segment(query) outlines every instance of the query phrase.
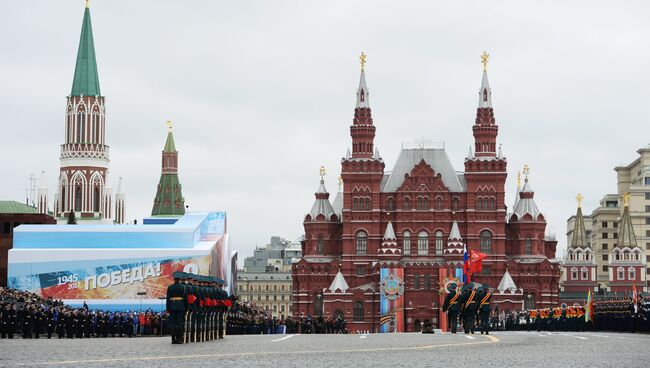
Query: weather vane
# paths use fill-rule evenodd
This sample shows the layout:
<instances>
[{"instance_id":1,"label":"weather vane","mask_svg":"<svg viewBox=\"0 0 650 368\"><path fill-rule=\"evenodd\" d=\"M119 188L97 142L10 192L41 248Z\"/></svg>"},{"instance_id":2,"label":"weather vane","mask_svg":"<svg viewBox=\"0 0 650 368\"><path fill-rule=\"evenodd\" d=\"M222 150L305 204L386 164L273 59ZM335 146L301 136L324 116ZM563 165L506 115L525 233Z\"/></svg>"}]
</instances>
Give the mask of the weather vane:
<instances>
[{"instance_id":1,"label":"weather vane","mask_svg":"<svg viewBox=\"0 0 650 368\"><path fill-rule=\"evenodd\" d=\"M321 166L320 169L320 175L322 181L326 173L325 167L323 166Z\"/></svg>"},{"instance_id":2,"label":"weather vane","mask_svg":"<svg viewBox=\"0 0 650 368\"><path fill-rule=\"evenodd\" d=\"M170 132L171 131L173 130L173 126L172 122L168 120L167 122L166 120L166 124Z\"/></svg>"},{"instance_id":3,"label":"weather vane","mask_svg":"<svg viewBox=\"0 0 650 368\"><path fill-rule=\"evenodd\" d=\"M362 73L365 69L365 67L367 55L362 51L362 52L359 58L360 59L361 69Z\"/></svg>"},{"instance_id":4,"label":"weather vane","mask_svg":"<svg viewBox=\"0 0 650 368\"><path fill-rule=\"evenodd\" d=\"M489 60L489 56L490 56L485 50L481 56L481 63L482 61L484 71L488 70L487 69L487 65Z\"/></svg>"},{"instance_id":5,"label":"weather vane","mask_svg":"<svg viewBox=\"0 0 650 368\"><path fill-rule=\"evenodd\" d=\"M583 200L584 196L583 198L582 194L578 193L578 196L577 194L576 199L578 204L578 208L581 208L581 204Z\"/></svg>"}]
</instances>

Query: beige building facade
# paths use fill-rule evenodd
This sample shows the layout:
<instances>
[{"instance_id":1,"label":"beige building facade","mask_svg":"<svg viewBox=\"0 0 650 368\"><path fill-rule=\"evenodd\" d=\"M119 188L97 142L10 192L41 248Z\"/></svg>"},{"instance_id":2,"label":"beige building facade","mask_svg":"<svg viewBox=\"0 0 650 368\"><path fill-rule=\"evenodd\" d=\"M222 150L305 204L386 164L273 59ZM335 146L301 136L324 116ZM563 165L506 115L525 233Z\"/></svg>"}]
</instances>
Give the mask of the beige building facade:
<instances>
[{"instance_id":1,"label":"beige building facade","mask_svg":"<svg viewBox=\"0 0 650 368\"><path fill-rule=\"evenodd\" d=\"M248 272L239 270L237 276L237 295L242 302L253 304L271 312L274 317L278 317L282 316L286 317L292 315L292 286L293 284L290 272L278 272L266 273Z\"/></svg>"}]
</instances>

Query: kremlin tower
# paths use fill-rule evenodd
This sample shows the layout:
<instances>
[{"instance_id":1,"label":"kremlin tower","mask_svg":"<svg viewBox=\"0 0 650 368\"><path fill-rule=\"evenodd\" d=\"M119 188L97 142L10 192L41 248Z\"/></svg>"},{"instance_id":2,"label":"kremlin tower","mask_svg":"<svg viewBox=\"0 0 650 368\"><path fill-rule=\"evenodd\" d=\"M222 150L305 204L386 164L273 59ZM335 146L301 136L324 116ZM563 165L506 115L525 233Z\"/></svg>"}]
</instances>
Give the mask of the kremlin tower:
<instances>
[{"instance_id":1,"label":"kremlin tower","mask_svg":"<svg viewBox=\"0 0 650 368\"><path fill-rule=\"evenodd\" d=\"M185 214L185 204L182 192L182 188L178 176L178 153L175 146L171 122L167 122L169 129L165 145L162 154L162 171L155 198L151 216L181 216Z\"/></svg>"},{"instance_id":2,"label":"kremlin tower","mask_svg":"<svg viewBox=\"0 0 650 368\"><path fill-rule=\"evenodd\" d=\"M66 109L64 142L61 146L58 194L55 199L54 216L62 222L73 211L78 221L110 222L113 206L112 191L107 185L109 169L109 148L106 144L105 125L105 97L101 95L89 7L86 3L71 92L67 98ZM124 194L120 193L120 199L119 222L123 222L124 206Z\"/></svg>"}]
</instances>

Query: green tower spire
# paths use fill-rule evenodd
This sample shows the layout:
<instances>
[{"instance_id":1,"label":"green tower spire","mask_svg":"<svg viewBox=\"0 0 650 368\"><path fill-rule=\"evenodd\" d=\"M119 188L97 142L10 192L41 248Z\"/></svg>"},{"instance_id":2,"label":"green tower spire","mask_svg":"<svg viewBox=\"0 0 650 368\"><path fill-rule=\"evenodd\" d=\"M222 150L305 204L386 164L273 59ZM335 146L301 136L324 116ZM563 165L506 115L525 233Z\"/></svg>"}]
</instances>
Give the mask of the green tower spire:
<instances>
[{"instance_id":1,"label":"green tower spire","mask_svg":"<svg viewBox=\"0 0 650 368\"><path fill-rule=\"evenodd\" d=\"M97 66L94 45L91 21L89 8L87 3L85 10L80 39L77 57L73 84L71 92L71 96L96 96L101 95L100 90Z\"/></svg>"},{"instance_id":2,"label":"green tower spire","mask_svg":"<svg viewBox=\"0 0 650 368\"><path fill-rule=\"evenodd\" d=\"M178 176L178 153L176 150L173 135L171 122L167 122L169 129L166 142L162 154L162 171L155 198L151 216L181 216L185 214L185 204L182 192L182 188Z\"/></svg>"}]
</instances>

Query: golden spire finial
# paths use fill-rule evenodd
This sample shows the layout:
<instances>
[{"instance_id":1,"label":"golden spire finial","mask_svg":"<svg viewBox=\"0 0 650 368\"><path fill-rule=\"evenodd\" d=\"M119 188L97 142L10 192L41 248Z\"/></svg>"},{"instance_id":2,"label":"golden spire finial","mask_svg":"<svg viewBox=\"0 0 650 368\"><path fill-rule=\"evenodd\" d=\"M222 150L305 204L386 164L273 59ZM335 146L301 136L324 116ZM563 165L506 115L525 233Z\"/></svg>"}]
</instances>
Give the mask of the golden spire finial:
<instances>
[{"instance_id":1,"label":"golden spire finial","mask_svg":"<svg viewBox=\"0 0 650 368\"><path fill-rule=\"evenodd\" d=\"M365 69L365 67L367 55L362 51L362 52L359 58L360 59L361 69L362 73Z\"/></svg>"},{"instance_id":2,"label":"golden spire finial","mask_svg":"<svg viewBox=\"0 0 650 368\"><path fill-rule=\"evenodd\" d=\"M629 192L625 192L623 195L624 206L627 207L629 206L630 197L630 193Z\"/></svg>"},{"instance_id":3,"label":"golden spire finial","mask_svg":"<svg viewBox=\"0 0 650 368\"><path fill-rule=\"evenodd\" d=\"M167 122L166 120L166 124L170 132L173 130L173 126L172 122L168 120Z\"/></svg>"},{"instance_id":4,"label":"golden spire finial","mask_svg":"<svg viewBox=\"0 0 650 368\"><path fill-rule=\"evenodd\" d=\"M320 174L321 180L324 180L324 177L326 173L326 170L324 166L321 166L320 169Z\"/></svg>"},{"instance_id":5,"label":"golden spire finial","mask_svg":"<svg viewBox=\"0 0 650 368\"><path fill-rule=\"evenodd\" d=\"M521 185L521 171L517 171L517 187L520 187Z\"/></svg>"},{"instance_id":6,"label":"golden spire finial","mask_svg":"<svg viewBox=\"0 0 650 368\"><path fill-rule=\"evenodd\" d=\"M523 172L525 176L525 180L527 181L528 180L529 170L530 172L529 167L526 163L526 165L524 165Z\"/></svg>"},{"instance_id":7,"label":"golden spire finial","mask_svg":"<svg viewBox=\"0 0 650 368\"><path fill-rule=\"evenodd\" d=\"M85 0L85 4L86 8L89 8L90 6L90 0Z\"/></svg>"},{"instance_id":8,"label":"golden spire finial","mask_svg":"<svg viewBox=\"0 0 650 368\"><path fill-rule=\"evenodd\" d=\"M582 208L581 207L582 200L585 198L581 195L583 194L578 193L578 195L576 197L577 202L578 206L578 208Z\"/></svg>"},{"instance_id":9,"label":"golden spire finial","mask_svg":"<svg viewBox=\"0 0 650 368\"><path fill-rule=\"evenodd\" d=\"M339 176L338 179L338 188L340 192L342 187L343 181L342 176Z\"/></svg>"},{"instance_id":10,"label":"golden spire finial","mask_svg":"<svg viewBox=\"0 0 650 368\"><path fill-rule=\"evenodd\" d=\"M486 71L487 71L487 65L489 60L489 56L490 56L485 50L481 56L481 62L483 65L483 70Z\"/></svg>"}]
</instances>

